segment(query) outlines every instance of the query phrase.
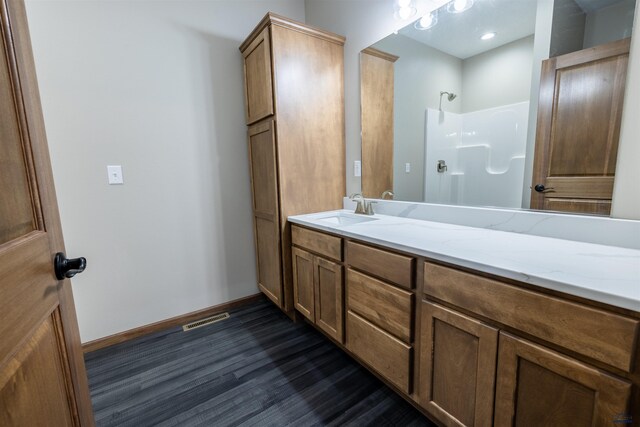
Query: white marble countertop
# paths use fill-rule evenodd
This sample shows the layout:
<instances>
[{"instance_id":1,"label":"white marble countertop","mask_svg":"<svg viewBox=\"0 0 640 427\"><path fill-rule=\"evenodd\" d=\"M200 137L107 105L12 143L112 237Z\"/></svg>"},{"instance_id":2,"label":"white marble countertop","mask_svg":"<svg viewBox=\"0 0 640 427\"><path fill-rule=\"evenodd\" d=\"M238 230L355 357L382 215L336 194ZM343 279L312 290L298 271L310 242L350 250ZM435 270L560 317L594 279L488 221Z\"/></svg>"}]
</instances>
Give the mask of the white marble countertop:
<instances>
[{"instance_id":1,"label":"white marble countertop","mask_svg":"<svg viewBox=\"0 0 640 427\"><path fill-rule=\"evenodd\" d=\"M289 216L290 222L402 251L554 290L640 312L640 250L632 249L478 228L376 214L374 220L361 223L340 225L329 222L326 218L337 213L358 218L352 211L342 210L304 215Z\"/></svg>"}]
</instances>

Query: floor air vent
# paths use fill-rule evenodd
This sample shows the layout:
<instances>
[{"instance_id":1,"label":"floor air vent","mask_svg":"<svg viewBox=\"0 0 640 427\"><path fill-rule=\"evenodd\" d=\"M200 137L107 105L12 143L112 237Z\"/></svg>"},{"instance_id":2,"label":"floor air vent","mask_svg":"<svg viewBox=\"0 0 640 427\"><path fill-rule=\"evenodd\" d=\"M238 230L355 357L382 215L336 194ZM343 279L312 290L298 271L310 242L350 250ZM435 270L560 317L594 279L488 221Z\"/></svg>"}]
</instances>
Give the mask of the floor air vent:
<instances>
[{"instance_id":1,"label":"floor air vent","mask_svg":"<svg viewBox=\"0 0 640 427\"><path fill-rule=\"evenodd\" d=\"M191 330L211 324L224 320L230 317L230 316L227 312L203 319L183 325L183 331L187 331Z\"/></svg>"}]
</instances>

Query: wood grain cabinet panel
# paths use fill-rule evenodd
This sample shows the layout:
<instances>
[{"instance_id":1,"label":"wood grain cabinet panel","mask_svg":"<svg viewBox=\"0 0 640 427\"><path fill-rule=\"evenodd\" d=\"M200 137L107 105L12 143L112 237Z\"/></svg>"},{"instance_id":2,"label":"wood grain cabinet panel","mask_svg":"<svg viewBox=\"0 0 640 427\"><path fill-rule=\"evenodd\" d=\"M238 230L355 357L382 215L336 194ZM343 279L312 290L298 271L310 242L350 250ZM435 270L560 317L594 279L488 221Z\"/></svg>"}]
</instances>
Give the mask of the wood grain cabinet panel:
<instances>
[{"instance_id":1,"label":"wood grain cabinet panel","mask_svg":"<svg viewBox=\"0 0 640 427\"><path fill-rule=\"evenodd\" d=\"M270 36L270 28L267 27L253 40L246 50L243 51L245 82L245 108L246 124L252 124L266 117L274 114L271 59Z\"/></svg>"},{"instance_id":2,"label":"wood grain cabinet panel","mask_svg":"<svg viewBox=\"0 0 640 427\"><path fill-rule=\"evenodd\" d=\"M617 425L628 412L631 383L617 378L607 373L546 348L517 337L501 332L500 337L497 376L495 416L495 426L561 426L584 427Z\"/></svg>"},{"instance_id":3,"label":"wood grain cabinet panel","mask_svg":"<svg viewBox=\"0 0 640 427\"><path fill-rule=\"evenodd\" d=\"M343 267L338 264L319 257L315 257L314 268L314 272L316 276L315 283L315 303L316 323L319 328L339 342L343 343L343 315L344 311L343 298Z\"/></svg>"},{"instance_id":4,"label":"wood grain cabinet panel","mask_svg":"<svg viewBox=\"0 0 640 427\"><path fill-rule=\"evenodd\" d=\"M278 209L275 148L275 140L272 120L251 125L248 132L249 146L249 154L251 161L251 177L255 239L257 259L258 287L275 303L281 306L283 294L281 276L281 266L279 257L280 247L280 231L278 217Z\"/></svg>"},{"instance_id":5,"label":"wood grain cabinet panel","mask_svg":"<svg viewBox=\"0 0 640 427\"><path fill-rule=\"evenodd\" d=\"M253 133L252 128L269 121L274 157L267 160L262 156L250 155L253 184L254 217L262 219L262 241L255 242L261 279L269 278L268 282L260 282L259 287L271 300L290 316L294 316L293 265L291 248L293 232L287 220L289 216L337 209L341 209L346 188L344 129L344 37L339 36L268 12L239 48L244 62L244 79L246 120L251 126L249 135L250 151L255 151L257 143L253 139L261 138ZM320 253L328 258L341 260L341 248L335 253ZM272 222L275 227L267 232L265 222ZM264 176L267 182L262 181L258 176ZM275 199L277 209L273 209Z\"/></svg>"},{"instance_id":6,"label":"wood grain cabinet panel","mask_svg":"<svg viewBox=\"0 0 640 427\"><path fill-rule=\"evenodd\" d=\"M639 321L609 312L514 286L494 280L431 263L424 263L424 293L469 311L512 327L531 335L628 372L632 372L634 359L637 348L636 339Z\"/></svg>"},{"instance_id":7,"label":"wood grain cabinet panel","mask_svg":"<svg viewBox=\"0 0 640 427\"><path fill-rule=\"evenodd\" d=\"M493 421L493 403L498 337L498 330L477 320L430 302L422 301L420 353L420 370L418 378L418 398L420 405L428 410L446 426L491 426Z\"/></svg>"},{"instance_id":8,"label":"wood grain cabinet panel","mask_svg":"<svg viewBox=\"0 0 640 427\"><path fill-rule=\"evenodd\" d=\"M359 358L406 394L411 394L410 370L412 355L412 348L401 341L352 312L347 310L346 347Z\"/></svg>"},{"instance_id":9,"label":"wood grain cabinet panel","mask_svg":"<svg viewBox=\"0 0 640 427\"><path fill-rule=\"evenodd\" d=\"M292 248L293 268L294 302L295 308L309 320L315 323L315 305L314 301L315 295L314 272L314 256L309 253L298 248Z\"/></svg>"},{"instance_id":10,"label":"wood grain cabinet panel","mask_svg":"<svg viewBox=\"0 0 640 427\"><path fill-rule=\"evenodd\" d=\"M357 269L371 274L408 289L413 289L413 282L414 258L360 244L349 240L347 244L348 261L349 265Z\"/></svg>"},{"instance_id":11,"label":"wood grain cabinet panel","mask_svg":"<svg viewBox=\"0 0 640 427\"><path fill-rule=\"evenodd\" d=\"M411 344L412 331L411 327L413 315L413 294L348 268L347 273L347 308L351 310L377 326L385 330L406 343Z\"/></svg>"},{"instance_id":12,"label":"wood grain cabinet panel","mask_svg":"<svg viewBox=\"0 0 640 427\"><path fill-rule=\"evenodd\" d=\"M295 308L328 335L341 343L343 342L344 321L343 317L344 309L343 298L344 292L343 267L339 264L314 255L297 247L292 247L293 267L293 280Z\"/></svg>"},{"instance_id":13,"label":"wood grain cabinet panel","mask_svg":"<svg viewBox=\"0 0 640 427\"><path fill-rule=\"evenodd\" d=\"M342 239L334 236L293 225L292 226L292 243L313 252L338 261L342 261Z\"/></svg>"}]
</instances>

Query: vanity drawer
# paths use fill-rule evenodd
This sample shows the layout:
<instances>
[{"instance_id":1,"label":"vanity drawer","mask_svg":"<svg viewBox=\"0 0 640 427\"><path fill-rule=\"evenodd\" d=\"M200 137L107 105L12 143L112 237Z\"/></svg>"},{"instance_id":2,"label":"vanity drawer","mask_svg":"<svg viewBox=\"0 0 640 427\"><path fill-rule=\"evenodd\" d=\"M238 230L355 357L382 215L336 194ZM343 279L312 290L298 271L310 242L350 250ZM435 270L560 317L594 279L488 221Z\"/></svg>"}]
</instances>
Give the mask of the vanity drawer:
<instances>
[{"instance_id":1,"label":"vanity drawer","mask_svg":"<svg viewBox=\"0 0 640 427\"><path fill-rule=\"evenodd\" d=\"M292 242L296 245L316 253L338 261L342 261L342 239L340 238L293 225L292 226Z\"/></svg>"},{"instance_id":2,"label":"vanity drawer","mask_svg":"<svg viewBox=\"0 0 640 427\"><path fill-rule=\"evenodd\" d=\"M427 262L424 266L424 292L428 295L514 328L531 335L628 372L632 372L638 326L638 321L630 318L570 301L532 291L483 277Z\"/></svg>"},{"instance_id":3,"label":"vanity drawer","mask_svg":"<svg viewBox=\"0 0 640 427\"><path fill-rule=\"evenodd\" d=\"M406 343L411 343L411 321L413 314L413 294L353 270L349 269L347 273L347 309L351 310L375 325L383 329Z\"/></svg>"},{"instance_id":4,"label":"vanity drawer","mask_svg":"<svg viewBox=\"0 0 640 427\"><path fill-rule=\"evenodd\" d=\"M349 265L353 267L389 281L408 289L413 288L413 276L414 258L374 248L350 241L347 241L347 248L348 260Z\"/></svg>"},{"instance_id":5,"label":"vanity drawer","mask_svg":"<svg viewBox=\"0 0 640 427\"><path fill-rule=\"evenodd\" d=\"M348 310L346 328L346 347L353 353L405 393L410 394L411 390L410 377L410 369L412 348L408 346L351 311Z\"/></svg>"}]
</instances>

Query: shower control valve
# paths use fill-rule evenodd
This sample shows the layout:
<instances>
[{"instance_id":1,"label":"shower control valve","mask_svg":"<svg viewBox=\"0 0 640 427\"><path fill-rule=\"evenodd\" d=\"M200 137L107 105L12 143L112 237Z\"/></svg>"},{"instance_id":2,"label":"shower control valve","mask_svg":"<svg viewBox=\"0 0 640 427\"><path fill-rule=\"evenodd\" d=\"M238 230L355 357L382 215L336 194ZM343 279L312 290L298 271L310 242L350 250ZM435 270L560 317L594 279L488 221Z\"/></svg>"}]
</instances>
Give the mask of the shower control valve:
<instances>
[{"instance_id":1,"label":"shower control valve","mask_svg":"<svg viewBox=\"0 0 640 427\"><path fill-rule=\"evenodd\" d=\"M446 170L447 172L447 166L445 160L438 160L437 165L437 172L440 173L444 173Z\"/></svg>"}]
</instances>

